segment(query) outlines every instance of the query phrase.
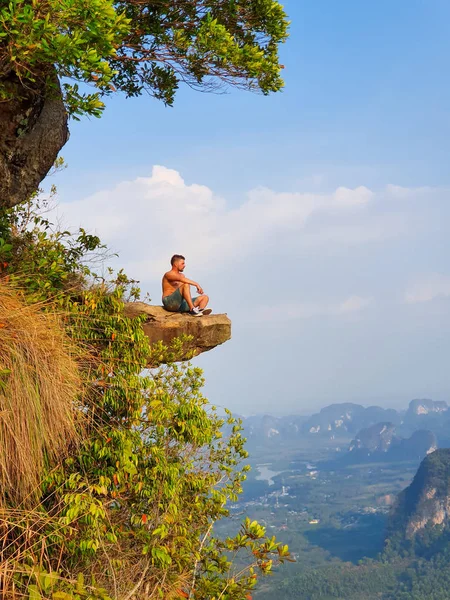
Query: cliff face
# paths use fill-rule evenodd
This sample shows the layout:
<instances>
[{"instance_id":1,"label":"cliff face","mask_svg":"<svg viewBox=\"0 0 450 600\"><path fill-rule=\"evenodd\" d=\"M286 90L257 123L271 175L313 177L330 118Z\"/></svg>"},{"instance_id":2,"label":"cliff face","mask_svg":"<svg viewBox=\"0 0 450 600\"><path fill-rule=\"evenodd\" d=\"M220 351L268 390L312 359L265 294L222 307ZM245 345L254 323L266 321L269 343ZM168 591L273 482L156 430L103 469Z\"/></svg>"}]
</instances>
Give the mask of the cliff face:
<instances>
[{"instance_id":1,"label":"cliff face","mask_svg":"<svg viewBox=\"0 0 450 600\"><path fill-rule=\"evenodd\" d=\"M418 537L423 538L432 534L434 542L437 533L448 533L450 513L450 449L438 449L423 460L410 486L399 494L390 522L389 531L389 537L395 535L406 540ZM437 530L437 526L442 526Z\"/></svg>"},{"instance_id":2,"label":"cliff face","mask_svg":"<svg viewBox=\"0 0 450 600\"><path fill-rule=\"evenodd\" d=\"M196 317L181 313L170 313L160 306L154 306L141 302L126 303L124 314L130 318L145 315L146 319L142 326L151 344L161 342L167 346L175 339L183 335L192 336L192 341L186 348L186 353L193 350L196 355L209 350L231 339L231 320L224 314L214 314L206 316ZM184 355L181 359L187 358ZM154 366L149 363L149 367Z\"/></svg>"}]
</instances>

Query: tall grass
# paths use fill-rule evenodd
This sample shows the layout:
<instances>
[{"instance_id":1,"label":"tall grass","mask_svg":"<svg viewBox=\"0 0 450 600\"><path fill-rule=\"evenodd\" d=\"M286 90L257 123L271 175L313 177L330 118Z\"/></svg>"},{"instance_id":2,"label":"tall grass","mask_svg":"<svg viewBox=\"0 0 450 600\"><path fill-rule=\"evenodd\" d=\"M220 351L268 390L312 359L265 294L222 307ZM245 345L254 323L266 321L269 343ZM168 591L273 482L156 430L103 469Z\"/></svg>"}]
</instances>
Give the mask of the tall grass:
<instances>
[{"instance_id":1,"label":"tall grass","mask_svg":"<svg viewBox=\"0 0 450 600\"><path fill-rule=\"evenodd\" d=\"M77 437L75 400L82 387L77 362L76 350L66 336L57 315L42 310L42 305L27 305L19 293L6 284L0 283L0 506L10 505L27 507L34 504L41 477L46 466L60 460Z\"/></svg>"}]
</instances>

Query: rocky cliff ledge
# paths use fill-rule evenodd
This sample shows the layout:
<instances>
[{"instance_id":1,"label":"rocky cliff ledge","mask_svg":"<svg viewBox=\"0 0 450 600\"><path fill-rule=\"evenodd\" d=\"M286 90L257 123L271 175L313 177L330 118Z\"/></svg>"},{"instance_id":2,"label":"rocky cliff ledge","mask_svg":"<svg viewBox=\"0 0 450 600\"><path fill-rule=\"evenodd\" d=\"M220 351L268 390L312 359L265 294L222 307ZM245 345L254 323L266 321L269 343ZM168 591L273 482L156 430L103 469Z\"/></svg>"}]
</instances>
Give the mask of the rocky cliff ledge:
<instances>
[{"instance_id":1,"label":"rocky cliff ledge","mask_svg":"<svg viewBox=\"0 0 450 600\"><path fill-rule=\"evenodd\" d=\"M194 350L195 355L210 350L227 341L231 338L231 322L226 314L214 314L197 318L187 314L168 312L160 306L155 306L140 302L125 304L125 315L132 318L142 315L147 316L143 326L144 331L152 344L159 342L169 345L173 339L186 335L193 337L192 343L186 348L187 352ZM181 359L186 358L184 355Z\"/></svg>"},{"instance_id":2,"label":"rocky cliff ledge","mask_svg":"<svg viewBox=\"0 0 450 600\"><path fill-rule=\"evenodd\" d=\"M401 539L409 539L422 536L421 544L426 545L437 540L437 535L448 531L450 526L450 448L437 450L426 457L422 462L411 484L399 494L394 511L391 516L388 531L391 538L396 534ZM440 530L435 532L434 538L428 540L425 535L437 526L441 526Z\"/></svg>"}]
</instances>

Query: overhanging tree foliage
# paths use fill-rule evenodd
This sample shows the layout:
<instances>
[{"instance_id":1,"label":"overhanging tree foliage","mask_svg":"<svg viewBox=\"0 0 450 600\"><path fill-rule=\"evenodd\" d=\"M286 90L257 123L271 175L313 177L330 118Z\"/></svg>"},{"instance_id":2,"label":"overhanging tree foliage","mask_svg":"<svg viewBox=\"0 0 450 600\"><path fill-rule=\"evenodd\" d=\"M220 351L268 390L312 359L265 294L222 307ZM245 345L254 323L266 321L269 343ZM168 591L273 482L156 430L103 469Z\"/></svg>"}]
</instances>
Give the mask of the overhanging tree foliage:
<instances>
[{"instance_id":1,"label":"overhanging tree foliage","mask_svg":"<svg viewBox=\"0 0 450 600\"><path fill-rule=\"evenodd\" d=\"M171 106L180 82L201 90L212 90L229 85L267 93L279 91L282 86L278 53L279 44L286 40L288 23L282 6L275 0L9 0L0 8L0 206L11 207L27 199L47 173L68 137L67 117L86 114L99 116L103 108L102 97L118 90L131 97L147 92Z\"/></svg>"}]
</instances>

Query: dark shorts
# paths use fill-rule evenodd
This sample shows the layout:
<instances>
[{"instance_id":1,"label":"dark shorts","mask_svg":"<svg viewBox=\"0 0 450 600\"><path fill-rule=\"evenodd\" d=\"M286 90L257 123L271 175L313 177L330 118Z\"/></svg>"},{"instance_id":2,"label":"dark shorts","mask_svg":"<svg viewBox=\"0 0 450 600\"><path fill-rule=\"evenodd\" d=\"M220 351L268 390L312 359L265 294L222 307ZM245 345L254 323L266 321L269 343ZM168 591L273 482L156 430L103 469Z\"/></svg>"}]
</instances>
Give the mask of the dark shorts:
<instances>
[{"instance_id":1,"label":"dark shorts","mask_svg":"<svg viewBox=\"0 0 450 600\"><path fill-rule=\"evenodd\" d=\"M164 307L167 311L174 312L189 312L189 307L186 301L183 297L179 289L177 289L171 294L163 298L162 301ZM194 304L196 299L196 297L191 298Z\"/></svg>"}]
</instances>

